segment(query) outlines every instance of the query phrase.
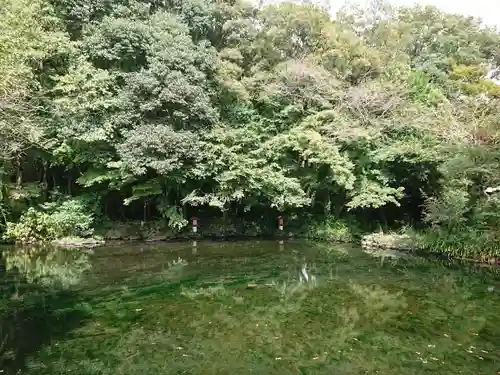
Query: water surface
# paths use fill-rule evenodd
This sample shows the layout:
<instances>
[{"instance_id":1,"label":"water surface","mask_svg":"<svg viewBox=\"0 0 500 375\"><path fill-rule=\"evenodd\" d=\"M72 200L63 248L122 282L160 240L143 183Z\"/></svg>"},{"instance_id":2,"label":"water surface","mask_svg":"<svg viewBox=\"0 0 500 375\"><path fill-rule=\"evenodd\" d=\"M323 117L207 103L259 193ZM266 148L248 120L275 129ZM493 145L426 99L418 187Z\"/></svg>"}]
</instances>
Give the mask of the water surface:
<instances>
[{"instance_id":1,"label":"water surface","mask_svg":"<svg viewBox=\"0 0 500 375\"><path fill-rule=\"evenodd\" d=\"M64 374L91 375L170 374L383 374L387 375L436 374L497 374L500 370L500 280L498 270L452 264L415 258L392 258L369 255L354 247L318 244L300 241L254 241L250 242L216 242L144 244L119 244L91 252L47 249L34 251L7 249L4 253L5 270L0 270L1 283L0 370L7 374L59 375Z\"/></svg>"}]
</instances>

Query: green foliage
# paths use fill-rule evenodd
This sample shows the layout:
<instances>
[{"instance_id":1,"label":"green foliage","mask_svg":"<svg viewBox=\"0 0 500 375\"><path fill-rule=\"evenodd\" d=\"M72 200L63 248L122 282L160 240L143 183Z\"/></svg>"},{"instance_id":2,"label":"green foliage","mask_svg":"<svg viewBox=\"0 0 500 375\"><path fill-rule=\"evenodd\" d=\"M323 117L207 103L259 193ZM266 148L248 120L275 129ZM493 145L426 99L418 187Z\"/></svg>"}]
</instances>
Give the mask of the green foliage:
<instances>
[{"instance_id":1,"label":"green foliage","mask_svg":"<svg viewBox=\"0 0 500 375\"><path fill-rule=\"evenodd\" d=\"M434 253L445 253L455 258L459 258L477 261L496 263L500 256L500 252L498 248L498 242L500 239L496 232L482 230L477 227L462 226L456 227L451 230L445 231L426 230L412 232L412 239L415 247L421 249Z\"/></svg>"},{"instance_id":2,"label":"green foliage","mask_svg":"<svg viewBox=\"0 0 500 375\"><path fill-rule=\"evenodd\" d=\"M433 231L453 230L462 224L492 231L498 227L484 189L499 185L500 87L492 78L499 72L500 33L471 18L443 13L435 7L392 7L380 0L363 7L345 6L335 20L322 8L309 3L281 3L258 8L244 1L174 0L160 2L120 1L40 0L34 2L3 0L0 24L0 124L2 183L18 194L1 203L4 220L15 221L30 207L50 199L49 190L59 191L68 196L95 197L92 211L124 220L165 220L178 231L186 225L187 216L206 211L233 217L243 212L259 217L265 212L288 215L317 213L342 218L352 214L359 221L396 225L416 223L426 225ZM42 221L43 212L29 213L33 221ZM38 186L38 195L27 194L28 186Z\"/></svg>"},{"instance_id":3,"label":"green foliage","mask_svg":"<svg viewBox=\"0 0 500 375\"><path fill-rule=\"evenodd\" d=\"M169 227L177 231L179 231L187 226L189 222L184 216L180 208L172 206L166 206L160 205L159 208L161 212L164 219L167 220Z\"/></svg>"},{"instance_id":4,"label":"green foliage","mask_svg":"<svg viewBox=\"0 0 500 375\"><path fill-rule=\"evenodd\" d=\"M93 232L92 226L94 218L89 214L86 207L78 200L68 200L56 205L47 205L43 211L30 207L20 218L18 223L7 222L6 238L22 243L36 243L34 242L53 240L59 238L72 236L83 237L90 236Z\"/></svg>"},{"instance_id":5,"label":"green foliage","mask_svg":"<svg viewBox=\"0 0 500 375\"><path fill-rule=\"evenodd\" d=\"M421 70L416 70L411 73L409 83L411 90L411 95L414 100L428 106L436 106L444 101L445 99L441 89L434 83L433 83L431 78L428 74Z\"/></svg>"},{"instance_id":6,"label":"green foliage","mask_svg":"<svg viewBox=\"0 0 500 375\"><path fill-rule=\"evenodd\" d=\"M312 220L307 224L306 224L303 230L306 238L330 242L352 242L359 236L360 232L355 223L342 220L338 220L328 217L329 218Z\"/></svg>"},{"instance_id":7,"label":"green foliage","mask_svg":"<svg viewBox=\"0 0 500 375\"><path fill-rule=\"evenodd\" d=\"M27 212L22 215L18 223L7 222L7 229L5 237L8 239L14 240L23 243L28 243L55 238L53 225L52 224L49 215L38 211L34 208L30 207Z\"/></svg>"},{"instance_id":8,"label":"green foliage","mask_svg":"<svg viewBox=\"0 0 500 375\"><path fill-rule=\"evenodd\" d=\"M58 228L58 237L69 236L78 236L85 237L91 235L93 232L92 226L93 222L93 217L88 211L88 209L82 201L73 199L73 200L64 201L54 209L51 214L52 221Z\"/></svg>"},{"instance_id":9,"label":"green foliage","mask_svg":"<svg viewBox=\"0 0 500 375\"><path fill-rule=\"evenodd\" d=\"M59 67L51 66L53 61L59 59L66 54L69 48L65 35L58 30L58 20L54 17L46 3L42 0L38 1L22 0L1 0L0 5L0 160L2 165L24 154L28 148L34 145L42 146L44 122L40 112L44 109L39 102L41 91L40 82L49 74L56 72Z\"/></svg>"}]
</instances>

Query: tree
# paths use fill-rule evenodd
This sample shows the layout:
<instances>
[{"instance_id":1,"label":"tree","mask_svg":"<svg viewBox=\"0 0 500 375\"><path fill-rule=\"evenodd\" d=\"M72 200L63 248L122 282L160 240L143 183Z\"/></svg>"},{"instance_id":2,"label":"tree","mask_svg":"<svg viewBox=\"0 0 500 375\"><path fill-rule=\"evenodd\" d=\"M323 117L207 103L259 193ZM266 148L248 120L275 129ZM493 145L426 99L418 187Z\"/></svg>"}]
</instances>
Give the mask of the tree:
<instances>
[{"instance_id":1,"label":"tree","mask_svg":"<svg viewBox=\"0 0 500 375\"><path fill-rule=\"evenodd\" d=\"M377 0L365 7L346 6L333 20L325 8L308 2L275 4L258 8L244 1L212 0L125 1L41 0L28 3L3 0L1 14L0 85L2 157L6 180L18 180L21 190L41 182L45 193L36 195L38 200L60 200L65 196L85 197L134 219L166 218L174 229L184 226L188 212L230 216L245 213L256 216L276 211L334 219L353 217L371 227L373 221L388 225L419 224L432 231L460 232L466 224L494 233L495 205L480 192L500 184L497 175L500 86L492 79L498 71L500 33L472 18L447 14L433 7L394 7ZM18 209L18 217L28 208Z\"/></svg>"},{"instance_id":2,"label":"tree","mask_svg":"<svg viewBox=\"0 0 500 375\"><path fill-rule=\"evenodd\" d=\"M43 89L37 79L42 73L49 70L52 60L63 54L69 47L65 35L59 31L58 24L42 1L21 1L1 0L0 5L0 155L0 161L3 163L17 159L22 156L28 147L40 143L44 132L43 113L45 109L40 101Z\"/></svg>"}]
</instances>

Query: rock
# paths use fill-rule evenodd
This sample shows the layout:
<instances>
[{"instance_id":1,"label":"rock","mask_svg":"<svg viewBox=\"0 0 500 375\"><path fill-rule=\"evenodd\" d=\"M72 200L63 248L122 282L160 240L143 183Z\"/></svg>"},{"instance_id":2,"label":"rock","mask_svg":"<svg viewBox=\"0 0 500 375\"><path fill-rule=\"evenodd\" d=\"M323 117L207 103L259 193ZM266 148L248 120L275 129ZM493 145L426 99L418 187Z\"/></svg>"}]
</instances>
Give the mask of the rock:
<instances>
[{"instance_id":1,"label":"rock","mask_svg":"<svg viewBox=\"0 0 500 375\"><path fill-rule=\"evenodd\" d=\"M378 233L374 233L369 235L364 236L361 241L361 244L364 249L379 249L396 250L400 250L409 251L414 249L412 242L410 237L405 235L391 234Z\"/></svg>"},{"instance_id":2,"label":"rock","mask_svg":"<svg viewBox=\"0 0 500 375\"><path fill-rule=\"evenodd\" d=\"M108 231L104 234L104 236L105 238L111 240L119 240L123 238L123 234L120 230L116 229L112 229Z\"/></svg>"},{"instance_id":3,"label":"rock","mask_svg":"<svg viewBox=\"0 0 500 375\"><path fill-rule=\"evenodd\" d=\"M101 233L106 240L131 240L140 239L146 237L141 235L141 222L115 222L117 223L112 223Z\"/></svg>"},{"instance_id":4,"label":"rock","mask_svg":"<svg viewBox=\"0 0 500 375\"><path fill-rule=\"evenodd\" d=\"M141 239L141 237L142 236L133 234L125 237L124 238L124 239L132 241L137 241Z\"/></svg>"},{"instance_id":5,"label":"rock","mask_svg":"<svg viewBox=\"0 0 500 375\"><path fill-rule=\"evenodd\" d=\"M147 238L145 238L145 242L156 242L165 241L167 240L167 236L165 235L154 235L156 236L151 236Z\"/></svg>"},{"instance_id":6,"label":"rock","mask_svg":"<svg viewBox=\"0 0 500 375\"><path fill-rule=\"evenodd\" d=\"M60 247L75 248L85 247L86 248L91 248L103 245L105 242L104 240L95 238L88 238L70 237L67 237L54 240L50 243L54 246Z\"/></svg>"}]
</instances>

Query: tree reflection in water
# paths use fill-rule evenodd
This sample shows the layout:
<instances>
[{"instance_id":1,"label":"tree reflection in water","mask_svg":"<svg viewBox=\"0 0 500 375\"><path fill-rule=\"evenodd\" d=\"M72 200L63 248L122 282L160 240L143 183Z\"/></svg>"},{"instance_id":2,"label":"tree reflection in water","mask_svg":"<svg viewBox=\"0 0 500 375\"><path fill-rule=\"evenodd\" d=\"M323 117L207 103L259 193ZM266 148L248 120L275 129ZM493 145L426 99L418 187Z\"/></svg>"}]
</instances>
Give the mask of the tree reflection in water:
<instances>
[{"instance_id":1,"label":"tree reflection in water","mask_svg":"<svg viewBox=\"0 0 500 375\"><path fill-rule=\"evenodd\" d=\"M3 258L6 272L17 275L19 280L24 280L30 284L36 284L45 287L60 287L66 289L79 284L83 273L91 268L89 256L93 251L88 249L70 249L45 246L39 247L13 248L3 251Z\"/></svg>"},{"instance_id":2,"label":"tree reflection in water","mask_svg":"<svg viewBox=\"0 0 500 375\"><path fill-rule=\"evenodd\" d=\"M84 249L68 249L43 246L41 247L9 248L2 251L0 274L0 368L5 375L15 374L26 365L26 358L54 339L63 336L68 332L79 326L89 311L88 305L78 300L78 296L70 290L81 282L84 273L92 268L89 257L92 251Z\"/></svg>"},{"instance_id":3,"label":"tree reflection in water","mask_svg":"<svg viewBox=\"0 0 500 375\"><path fill-rule=\"evenodd\" d=\"M18 358L29 358L31 367L24 373L32 375L95 374L103 375L148 374L152 375L177 374L251 375L308 373L313 374L354 374L419 375L424 374L495 373L500 359L498 352L498 310L500 306L498 272L419 258L378 257L347 246L325 246L293 240L282 243L261 241L228 243L200 242L194 255L192 243L119 246L96 250L91 258L93 266L76 289L74 284L63 299L45 294L45 305L38 303L33 310L28 308L27 293L23 301L9 301L10 306L25 306L16 319L34 338L47 337L51 339L21 350L18 344L9 343L9 348L16 348ZM43 280L50 272L31 272L35 280ZM30 336L16 331L18 338ZM76 310L83 314L74 319ZM29 326L24 322L39 321ZM55 287L42 288L54 292Z\"/></svg>"}]
</instances>

